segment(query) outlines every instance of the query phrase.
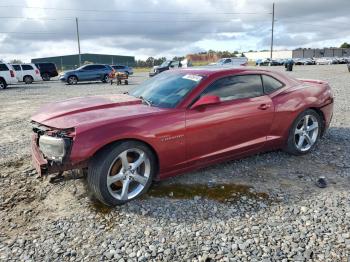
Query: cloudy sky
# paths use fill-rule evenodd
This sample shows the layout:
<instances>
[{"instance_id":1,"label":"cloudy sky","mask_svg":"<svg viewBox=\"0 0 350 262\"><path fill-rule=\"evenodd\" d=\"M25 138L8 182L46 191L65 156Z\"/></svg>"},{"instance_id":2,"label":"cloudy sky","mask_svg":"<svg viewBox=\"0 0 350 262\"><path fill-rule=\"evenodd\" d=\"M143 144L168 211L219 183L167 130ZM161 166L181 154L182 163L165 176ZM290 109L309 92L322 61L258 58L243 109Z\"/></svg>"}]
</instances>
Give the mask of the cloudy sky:
<instances>
[{"instance_id":1,"label":"cloudy sky","mask_svg":"<svg viewBox=\"0 0 350 262\"><path fill-rule=\"evenodd\" d=\"M9 60L16 58L25 61L38 57L61 55L77 53L75 17L79 18L79 23L82 53L95 53L133 55L138 59L144 59L150 56L171 58L176 55L180 55L212 49L216 50L241 51L269 49L270 42L272 1L264 0L111 0L0 0L0 59ZM275 49L292 49L298 47L322 47L338 46L345 41L350 42L350 0L275 0Z\"/></svg>"}]
</instances>

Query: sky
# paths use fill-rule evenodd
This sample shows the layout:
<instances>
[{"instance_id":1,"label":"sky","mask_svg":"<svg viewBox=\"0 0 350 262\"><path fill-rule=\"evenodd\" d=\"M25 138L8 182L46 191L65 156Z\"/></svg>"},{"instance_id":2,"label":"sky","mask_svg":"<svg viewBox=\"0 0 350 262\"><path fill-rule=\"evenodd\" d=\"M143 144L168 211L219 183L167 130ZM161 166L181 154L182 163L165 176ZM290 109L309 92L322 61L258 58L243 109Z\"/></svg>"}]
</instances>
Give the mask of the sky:
<instances>
[{"instance_id":1,"label":"sky","mask_svg":"<svg viewBox=\"0 0 350 262\"><path fill-rule=\"evenodd\" d=\"M131 55L139 59L145 59L150 56L170 58L208 50L235 51L262 50L270 48L272 16L272 1L262 0L110 0L0 0L0 59L7 61L18 59L28 63L31 58L72 54L78 53L75 18L78 17L82 53L93 53L123 55ZM274 49L279 50L292 49L300 47L320 48L325 47L338 47L344 42L350 42L350 0L275 0L275 32Z\"/></svg>"}]
</instances>

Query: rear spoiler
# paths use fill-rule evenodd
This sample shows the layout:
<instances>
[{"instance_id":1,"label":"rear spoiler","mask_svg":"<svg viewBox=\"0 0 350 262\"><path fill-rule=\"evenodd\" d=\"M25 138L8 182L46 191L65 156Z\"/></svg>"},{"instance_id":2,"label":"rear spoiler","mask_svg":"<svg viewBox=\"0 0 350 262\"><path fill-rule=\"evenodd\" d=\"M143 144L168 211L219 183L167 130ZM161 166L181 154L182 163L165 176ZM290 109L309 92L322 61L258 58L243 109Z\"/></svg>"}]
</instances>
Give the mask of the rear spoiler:
<instances>
[{"instance_id":1,"label":"rear spoiler","mask_svg":"<svg viewBox=\"0 0 350 262\"><path fill-rule=\"evenodd\" d=\"M297 80L298 80L305 83L317 84L324 85L328 85L328 82L320 80L308 79L301 79L297 78Z\"/></svg>"}]
</instances>

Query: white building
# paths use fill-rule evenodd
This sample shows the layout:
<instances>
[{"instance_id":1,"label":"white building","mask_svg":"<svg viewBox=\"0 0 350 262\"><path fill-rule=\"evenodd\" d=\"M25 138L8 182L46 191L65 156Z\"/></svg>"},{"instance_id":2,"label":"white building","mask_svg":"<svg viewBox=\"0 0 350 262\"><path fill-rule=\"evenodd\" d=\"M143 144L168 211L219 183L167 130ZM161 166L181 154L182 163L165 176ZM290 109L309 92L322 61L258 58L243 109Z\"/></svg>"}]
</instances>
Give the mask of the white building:
<instances>
[{"instance_id":1,"label":"white building","mask_svg":"<svg viewBox=\"0 0 350 262\"><path fill-rule=\"evenodd\" d=\"M263 59L270 58L270 51L261 51L257 52L247 52L243 53L245 57L249 58L248 59L248 60L255 61L258 59ZM281 51L273 51L272 58L275 59L283 59L292 58L293 56L293 51L289 50L283 50Z\"/></svg>"}]
</instances>

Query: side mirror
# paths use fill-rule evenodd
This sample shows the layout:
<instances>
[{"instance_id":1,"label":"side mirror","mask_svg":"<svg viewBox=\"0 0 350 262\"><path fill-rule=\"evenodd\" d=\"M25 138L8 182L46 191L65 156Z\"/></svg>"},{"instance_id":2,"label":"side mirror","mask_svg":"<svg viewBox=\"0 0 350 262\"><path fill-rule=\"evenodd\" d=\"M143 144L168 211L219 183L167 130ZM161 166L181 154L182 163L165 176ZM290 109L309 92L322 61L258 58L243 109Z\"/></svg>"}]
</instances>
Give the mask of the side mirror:
<instances>
[{"instance_id":1,"label":"side mirror","mask_svg":"<svg viewBox=\"0 0 350 262\"><path fill-rule=\"evenodd\" d=\"M206 95L208 96L204 96L197 100L191 107L191 109L194 109L202 107L208 105L219 104L221 102L219 97L218 96L210 95Z\"/></svg>"}]
</instances>

